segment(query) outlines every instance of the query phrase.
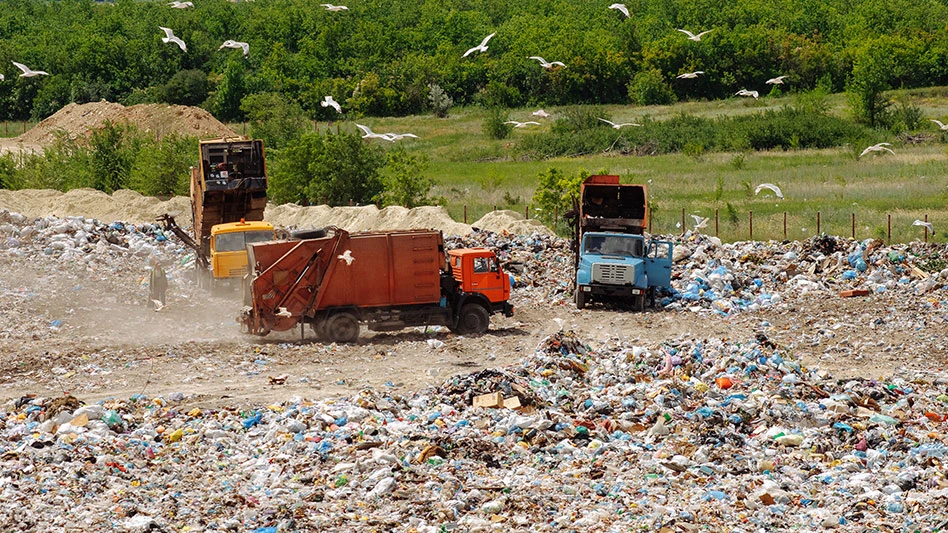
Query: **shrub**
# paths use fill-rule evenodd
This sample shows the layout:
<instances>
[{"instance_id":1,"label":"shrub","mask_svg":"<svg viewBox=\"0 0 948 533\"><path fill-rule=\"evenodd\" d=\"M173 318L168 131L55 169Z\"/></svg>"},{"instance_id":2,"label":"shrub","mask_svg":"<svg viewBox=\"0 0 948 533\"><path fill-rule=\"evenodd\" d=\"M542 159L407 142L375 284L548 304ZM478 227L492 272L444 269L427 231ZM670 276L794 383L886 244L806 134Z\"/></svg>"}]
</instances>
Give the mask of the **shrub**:
<instances>
[{"instance_id":1,"label":"shrub","mask_svg":"<svg viewBox=\"0 0 948 533\"><path fill-rule=\"evenodd\" d=\"M498 107L493 107L488 109L483 126L484 133L490 138L500 140L508 137L513 128L512 125L506 123L509 119L509 114L505 109Z\"/></svg>"},{"instance_id":2,"label":"shrub","mask_svg":"<svg viewBox=\"0 0 948 533\"><path fill-rule=\"evenodd\" d=\"M387 164L384 171L383 183L385 188L378 199L384 205L397 205L409 207L439 203L428 196L434 184L434 180L430 177L424 175L429 163L427 156L410 154L401 145L389 151L387 155Z\"/></svg>"},{"instance_id":3,"label":"shrub","mask_svg":"<svg viewBox=\"0 0 948 533\"><path fill-rule=\"evenodd\" d=\"M667 105L675 102L677 98L671 86L666 81L660 70L656 69L649 69L651 70L641 71L636 74L628 86L628 95L631 102L640 105Z\"/></svg>"},{"instance_id":4,"label":"shrub","mask_svg":"<svg viewBox=\"0 0 948 533\"><path fill-rule=\"evenodd\" d=\"M198 139L194 137L183 137L171 134L157 140L143 143L133 164L130 181L130 187L144 195L152 196L175 195L189 195L190 167L197 165L197 153Z\"/></svg>"},{"instance_id":5,"label":"shrub","mask_svg":"<svg viewBox=\"0 0 948 533\"><path fill-rule=\"evenodd\" d=\"M429 107L436 117L443 118L448 117L450 108L454 104L452 99L438 84L429 84L427 102Z\"/></svg>"},{"instance_id":6,"label":"shrub","mask_svg":"<svg viewBox=\"0 0 948 533\"><path fill-rule=\"evenodd\" d=\"M246 115L250 123L250 132L253 137L263 139L268 148L279 149L292 142L309 129L309 123L305 117L299 104L294 101L288 100L278 93L261 93L245 97L241 102L241 109Z\"/></svg>"}]
</instances>

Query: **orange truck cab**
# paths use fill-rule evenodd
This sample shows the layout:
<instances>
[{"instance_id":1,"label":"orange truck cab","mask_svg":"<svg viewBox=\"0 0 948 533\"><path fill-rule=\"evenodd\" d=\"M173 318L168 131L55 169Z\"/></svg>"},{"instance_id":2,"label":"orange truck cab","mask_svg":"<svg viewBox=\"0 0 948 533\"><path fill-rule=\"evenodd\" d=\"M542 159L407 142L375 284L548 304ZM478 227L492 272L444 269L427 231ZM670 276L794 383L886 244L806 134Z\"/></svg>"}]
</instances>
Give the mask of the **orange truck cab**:
<instances>
[{"instance_id":1,"label":"orange truck cab","mask_svg":"<svg viewBox=\"0 0 948 533\"><path fill-rule=\"evenodd\" d=\"M510 281L509 276L502 272L496 256L493 251L483 248L470 248L449 251L451 271L454 279L459 283L459 287L462 292L483 294L492 305L508 302L510 295ZM506 310L500 309L503 313L508 314Z\"/></svg>"}]
</instances>

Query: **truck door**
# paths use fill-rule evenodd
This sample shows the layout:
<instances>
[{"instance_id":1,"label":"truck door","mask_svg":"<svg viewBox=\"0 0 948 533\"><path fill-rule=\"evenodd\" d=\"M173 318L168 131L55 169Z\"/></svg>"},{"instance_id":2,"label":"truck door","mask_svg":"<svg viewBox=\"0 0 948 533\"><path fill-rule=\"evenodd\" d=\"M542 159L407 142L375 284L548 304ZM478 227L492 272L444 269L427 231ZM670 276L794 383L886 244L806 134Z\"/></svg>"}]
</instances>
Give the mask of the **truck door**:
<instances>
[{"instance_id":1,"label":"truck door","mask_svg":"<svg viewBox=\"0 0 948 533\"><path fill-rule=\"evenodd\" d=\"M645 269L648 280L649 287L670 287L672 256L673 246L671 242L665 241L650 241L645 260Z\"/></svg>"},{"instance_id":2,"label":"truck door","mask_svg":"<svg viewBox=\"0 0 948 533\"><path fill-rule=\"evenodd\" d=\"M482 293L492 302L499 302L506 301L509 297L509 280L500 270L497 258L493 255L487 256L473 257L473 266L470 270L471 287L472 291Z\"/></svg>"}]
</instances>

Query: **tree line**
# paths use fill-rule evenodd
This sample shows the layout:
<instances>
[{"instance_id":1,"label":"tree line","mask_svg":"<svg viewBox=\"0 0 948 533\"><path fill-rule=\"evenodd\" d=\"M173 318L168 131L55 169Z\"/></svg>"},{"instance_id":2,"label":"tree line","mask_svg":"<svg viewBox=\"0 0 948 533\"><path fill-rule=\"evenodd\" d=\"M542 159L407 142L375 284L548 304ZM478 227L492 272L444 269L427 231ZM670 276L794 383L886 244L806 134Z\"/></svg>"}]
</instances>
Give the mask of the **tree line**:
<instances>
[{"instance_id":1,"label":"tree line","mask_svg":"<svg viewBox=\"0 0 948 533\"><path fill-rule=\"evenodd\" d=\"M0 120L42 119L68 103L107 100L125 103L161 102L203 106L224 122L245 119L244 98L271 93L298 104L309 119L337 119L334 109L319 105L325 95L332 94L348 117L405 115L428 111L439 98L449 97L454 103L504 107L579 104L651 104L726 97L741 89L767 91L766 79L786 74L785 90L808 90L821 87L833 93L859 84L867 96L889 88L948 85L948 6L937 0L741 0L628 0L629 18L607 7L612 2L465 0L361 0L349 2L347 11L329 12L311 0L195 1L192 9L172 9L166 1L6 0L0 14L0 90ZM162 41L161 26L170 28L187 43L187 52ZM12 60L51 74L22 79ZM461 56L490 33L496 33L485 52ZM249 55L219 45L229 39L250 43ZM566 63L564 68L544 69L528 55ZM710 32L697 42L689 40L678 28ZM695 79L677 79L678 74L700 70L706 73Z\"/></svg>"}]
</instances>

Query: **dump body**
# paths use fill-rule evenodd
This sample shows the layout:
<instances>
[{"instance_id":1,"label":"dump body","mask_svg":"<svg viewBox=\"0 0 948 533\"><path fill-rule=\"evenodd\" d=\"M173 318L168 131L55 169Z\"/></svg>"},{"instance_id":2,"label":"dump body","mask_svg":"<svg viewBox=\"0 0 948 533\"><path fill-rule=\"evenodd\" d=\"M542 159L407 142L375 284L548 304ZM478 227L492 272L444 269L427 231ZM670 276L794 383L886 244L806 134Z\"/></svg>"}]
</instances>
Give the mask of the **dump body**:
<instances>
[{"instance_id":1,"label":"dump body","mask_svg":"<svg viewBox=\"0 0 948 533\"><path fill-rule=\"evenodd\" d=\"M668 242L647 240L643 235L648 223L648 205L645 185L621 184L616 175L597 175L588 177L582 184L576 221L574 246L576 274L574 297L577 308L583 309L588 301L616 300L630 302L636 310L644 310L646 296L654 296L654 289L668 287L670 283L672 244Z\"/></svg>"},{"instance_id":2,"label":"dump body","mask_svg":"<svg viewBox=\"0 0 948 533\"><path fill-rule=\"evenodd\" d=\"M212 227L219 224L246 221L262 221L267 201L267 178L263 144L262 140L251 140L224 138L199 142L201 162L199 166L192 168L190 191L195 242L200 248L200 252L206 257L210 255L210 240Z\"/></svg>"},{"instance_id":3,"label":"dump body","mask_svg":"<svg viewBox=\"0 0 948 533\"><path fill-rule=\"evenodd\" d=\"M513 313L506 300L509 295L509 279L500 269L493 251L483 249L459 254L452 250L452 256L468 259L470 272L457 281L447 265L441 232L424 230L352 233L334 228L330 234L319 238L250 244L247 252L253 274L250 283L250 304L244 311L241 321L249 332L260 335L289 329L302 323L311 323L317 333L339 341L352 341L358 336L358 323L368 323L371 329L380 330L396 329L410 325L438 324L479 333L487 328L487 317L494 312ZM474 257L484 257L486 262L493 261L493 270L473 273ZM466 282L471 292L463 290Z\"/></svg>"}]
</instances>

